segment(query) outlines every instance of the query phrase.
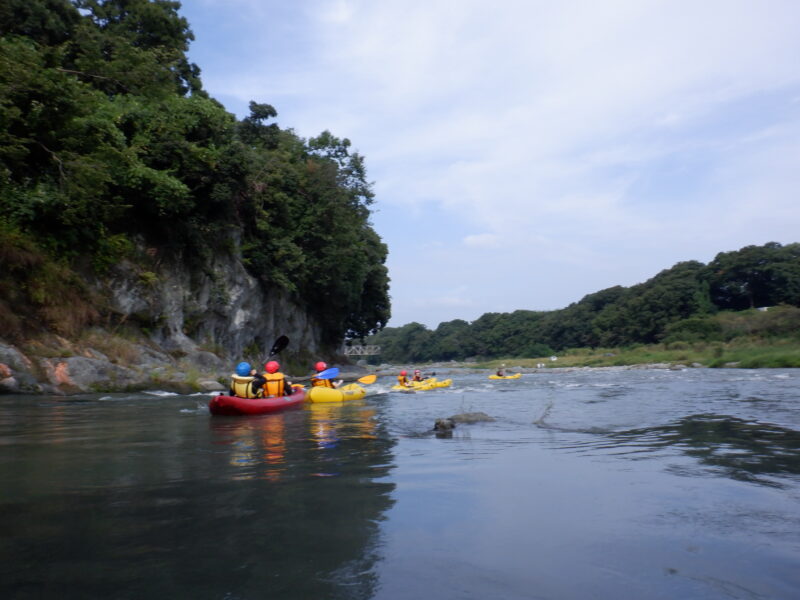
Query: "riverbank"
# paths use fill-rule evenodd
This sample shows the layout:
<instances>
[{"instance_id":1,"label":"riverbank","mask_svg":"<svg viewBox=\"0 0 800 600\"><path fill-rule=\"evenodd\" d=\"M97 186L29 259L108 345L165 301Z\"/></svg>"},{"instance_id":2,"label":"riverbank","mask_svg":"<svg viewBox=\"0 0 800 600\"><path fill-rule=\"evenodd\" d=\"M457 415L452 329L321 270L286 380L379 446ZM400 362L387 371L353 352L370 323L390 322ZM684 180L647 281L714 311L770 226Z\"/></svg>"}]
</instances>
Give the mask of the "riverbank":
<instances>
[{"instance_id":1,"label":"riverbank","mask_svg":"<svg viewBox=\"0 0 800 600\"><path fill-rule=\"evenodd\" d=\"M227 391L233 366L242 358L223 358L224 353L188 342L183 347L168 350L143 337L126 337L99 329L88 330L79 340L71 340L55 335L44 335L20 344L13 344L0 339L0 394L63 395L94 393L158 390L186 394L197 392ZM301 381L310 377L312 359L302 354L285 351L279 357L284 372ZM354 365L339 365L345 377L355 379L365 374L367 370ZM260 368L259 358L252 363Z\"/></svg>"},{"instance_id":2,"label":"riverbank","mask_svg":"<svg viewBox=\"0 0 800 600\"><path fill-rule=\"evenodd\" d=\"M150 343L111 336L104 332L94 332L79 343L52 336L20 348L0 341L0 393L69 395L91 392L106 392L156 389L181 393L226 390L232 366L215 353L197 346L178 352L166 352ZM769 340L737 340L733 342L681 342L624 348L572 349L556 355L531 358L503 358L488 360L447 361L413 364L382 364L378 366L362 366L338 364L345 379L354 380L366 373L375 373L382 377L396 377L400 370L420 368L427 373L469 373L478 370L494 371L503 366L513 372L532 372L597 368L638 369L729 368L800 368L800 341L793 339ZM308 362L285 356L284 369L292 378L309 375L302 367Z\"/></svg>"},{"instance_id":3,"label":"riverbank","mask_svg":"<svg viewBox=\"0 0 800 600\"><path fill-rule=\"evenodd\" d=\"M469 370L484 369L493 371L504 366L512 371L529 372L557 369L594 368L749 368L800 368L800 341L792 339L773 340L739 340L727 343L717 342L698 342L694 343L678 342L622 348L571 349L557 355L532 358L521 358L511 357L488 360L446 361L408 365L381 365L374 369L383 374L395 374L400 368L419 368L429 372L439 370L460 369Z\"/></svg>"},{"instance_id":4,"label":"riverbank","mask_svg":"<svg viewBox=\"0 0 800 600\"><path fill-rule=\"evenodd\" d=\"M643 365L673 367L744 368L800 368L800 341L791 339L769 341L739 340L730 343L714 342L699 342L695 343L675 342L668 344L645 345L626 348L571 349L554 357L541 357L529 359L501 359L477 363L474 367L496 369L503 364L531 368L545 364L545 368L562 367L630 367Z\"/></svg>"}]
</instances>

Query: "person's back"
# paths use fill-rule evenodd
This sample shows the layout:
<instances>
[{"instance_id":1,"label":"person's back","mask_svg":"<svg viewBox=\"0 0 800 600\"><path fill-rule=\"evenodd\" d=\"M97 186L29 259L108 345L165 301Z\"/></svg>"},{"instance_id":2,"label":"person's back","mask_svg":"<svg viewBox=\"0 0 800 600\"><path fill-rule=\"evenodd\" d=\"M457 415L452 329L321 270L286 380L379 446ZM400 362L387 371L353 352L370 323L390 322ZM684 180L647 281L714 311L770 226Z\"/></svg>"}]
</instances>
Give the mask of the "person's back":
<instances>
[{"instance_id":1,"label":"person's back","mask_svg":"<svg viewBox=\"0 0 800 600\"><path fill-rule=\"evenodd\" d=\"M280 366L276 361L269 361L264 366L266 372L262 375L265 381L262 387L264 391L264 395L270 397L278 397L286 395L290 395L293 391L291 384L286 379L283 373L279 372Z\"/></svg>"},{"instance_id":2,"label":"person's back","mask_svg":"<svg viewBox=\"0 0 800 600\"><path fill-rule=\"evenodd\" d=\"M237 365L236 372L231 375L231 381L229 395L250 399L261 397L264 380L260 375L258 375L256 370L251 368L250 364L246 362L242 362Z\"/></svg>"},{"instance_id":3,"label":"person's back","mask_svg":"<svg viewBox=\"0 0 800 600\"><path fill-rule=\"evenodd\" d=\"M335 383L328 378L321 378L314 376L310 379L312 387L323 387L334 388L338 387L341 383L341 381ZM319 373L323 372L328 368L325 362L320 361L315 364L315 370Z\"/></svg>"}]
</instances>

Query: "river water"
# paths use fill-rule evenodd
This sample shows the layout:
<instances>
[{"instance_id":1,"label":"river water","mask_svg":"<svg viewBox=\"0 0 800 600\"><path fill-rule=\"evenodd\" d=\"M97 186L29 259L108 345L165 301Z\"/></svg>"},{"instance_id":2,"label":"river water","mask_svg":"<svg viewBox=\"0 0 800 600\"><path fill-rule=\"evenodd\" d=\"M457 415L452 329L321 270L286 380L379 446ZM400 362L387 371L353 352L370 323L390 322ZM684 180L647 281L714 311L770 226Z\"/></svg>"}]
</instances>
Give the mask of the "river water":
<instances>
[{"instance_id":1,"label":"river water","mask_svg":"<svg viewBox=\"0 0 800 600\"><path fill-rule=\"evenodd\" d=\"M365 399L340 405L312 405L278 414L250 417L215 417L207 412L208 395L180 396L157 392L69 397L0 396L0 598L9 599L356 599L793 599L800 598L800 370L642 370L532 372L517 380L489 381L486 373L438 372L439 378L453 377L452 388L409 394L391 391L389 379L379 379ZM431 430L436 418L481 411L495 421L458 425L449 438L435 436Z\"/></svg>"}]
</instances>

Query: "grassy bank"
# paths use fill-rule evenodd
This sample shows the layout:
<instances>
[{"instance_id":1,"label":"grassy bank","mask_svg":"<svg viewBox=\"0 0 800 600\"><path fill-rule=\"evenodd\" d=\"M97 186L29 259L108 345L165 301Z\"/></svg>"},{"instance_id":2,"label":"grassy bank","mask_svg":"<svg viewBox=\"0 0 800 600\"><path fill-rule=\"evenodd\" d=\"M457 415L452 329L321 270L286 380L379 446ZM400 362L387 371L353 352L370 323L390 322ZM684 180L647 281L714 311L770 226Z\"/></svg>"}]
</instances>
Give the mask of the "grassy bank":
<instances>
[{"instance_id":1,"label":"grassy bank","mask_svg":"<svg viewBox=\"0 0 800 600\"><path fill-rule=\"evenodd\" d=\"M677 342L666 344L645 345L621 348L572 349L558 355L556 361L551 361L549 357L527 358L505 358L474 364L478 368L495 369L500 366L533 368L542 363L548 367L606 367L661 363L673 365L701 365L707 367L770 368L800 368L800 340L788 339L768 341L737 339L730 342L699 342L695 343Z\"/></svg>"}]
</instances>

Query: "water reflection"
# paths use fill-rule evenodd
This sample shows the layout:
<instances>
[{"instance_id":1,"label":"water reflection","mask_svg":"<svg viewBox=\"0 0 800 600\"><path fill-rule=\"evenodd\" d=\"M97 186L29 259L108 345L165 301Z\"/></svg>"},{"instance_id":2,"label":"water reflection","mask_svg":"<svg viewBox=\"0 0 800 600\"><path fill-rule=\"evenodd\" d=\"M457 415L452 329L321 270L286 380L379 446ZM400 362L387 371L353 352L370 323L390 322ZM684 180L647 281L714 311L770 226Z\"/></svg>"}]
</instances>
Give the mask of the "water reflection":
<instances>
[{"instance_id":1,"label":"water reflection","mask_svg":"<svg viewBox=\"0 0 800 600\"><path fill-rule=\"evenodd\" d=\"M379 525L394 501L387 476L393 464L393 442L379 427L369 406L347 408L324 415L304 410L282 414L237 418L219 418L197 411L195 399L127 403L91 402L63 407L56 413L21 401L17 420L6 413L0 434L6 445L0 459L0 597L5 598L231 598L367 598L374 595L381 542ZM308 433L320 430L320 421L330 421L320 439ZM319 478L321 472L336 473L335 477Z\"/></svg>"},{"instance_id":2,"label":"water reflection","mask_svg":"<svg viewBox=\"0 0 800 600\"><path fill-rule=\"evenodd\" d=\"M261 417L226 419L211 419L211 429L217 435L216 443L229 447L228 461L231 466L240 468L231 478L238 480L261 478L277 482L285 468L286 450L286 426L284 415L265 415Z\"/></svg>"},{"instance_id":3,"label":"water reflection","mask_svg":"<svg viewBox=\"0 0 800 600\"><path fill-rule=\"evenodd\" d=\"M310 429L312 436L319 448L327 448L336 446L342 437L366 439L376 439L377 423L375 419L376 413L375 409L369 407L362 401L351 401L346 403L313 403L308 405Z\"/></svg>"}]
</instances>

